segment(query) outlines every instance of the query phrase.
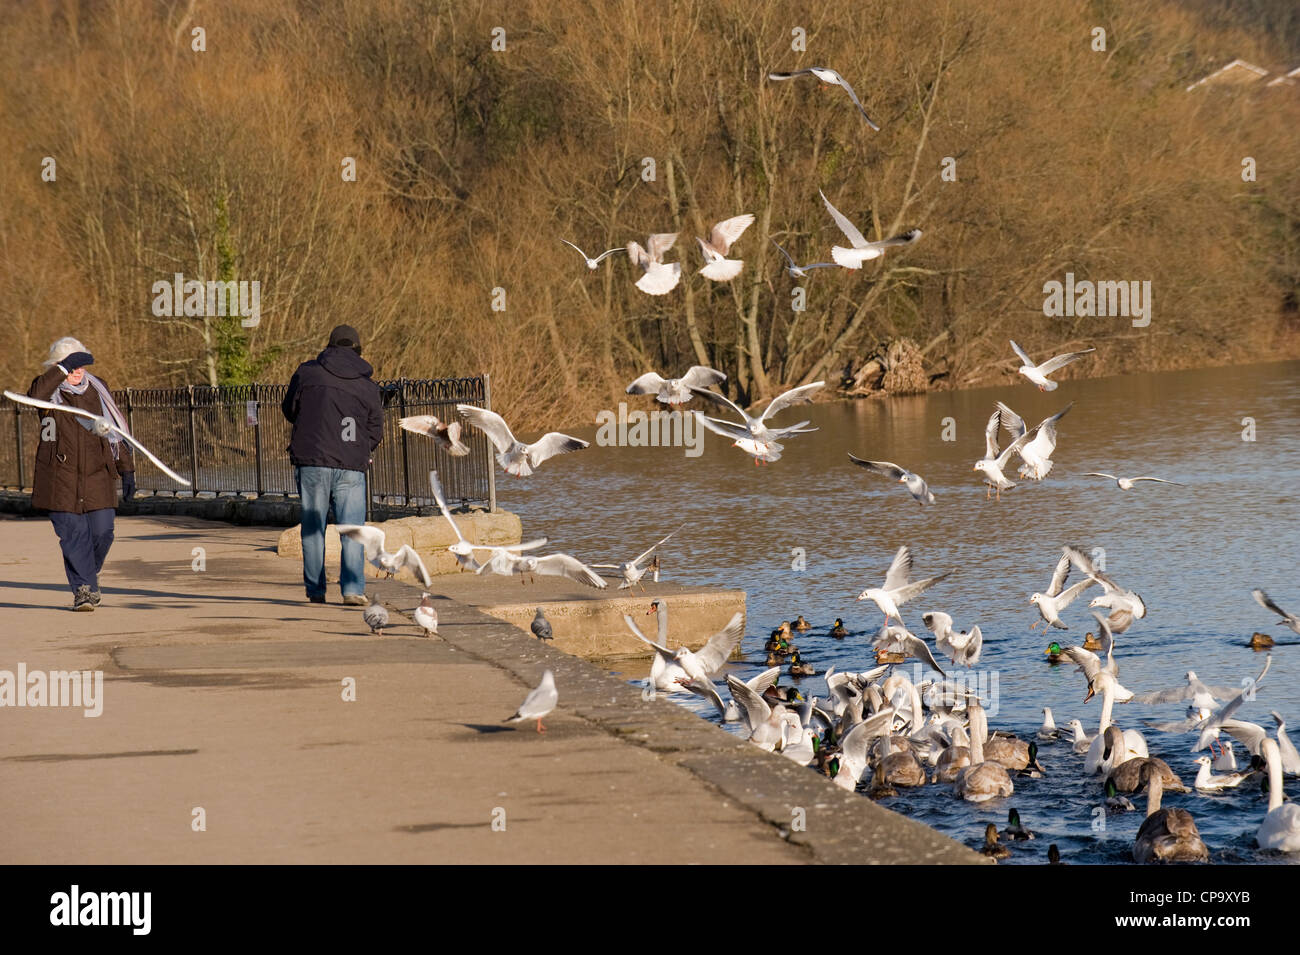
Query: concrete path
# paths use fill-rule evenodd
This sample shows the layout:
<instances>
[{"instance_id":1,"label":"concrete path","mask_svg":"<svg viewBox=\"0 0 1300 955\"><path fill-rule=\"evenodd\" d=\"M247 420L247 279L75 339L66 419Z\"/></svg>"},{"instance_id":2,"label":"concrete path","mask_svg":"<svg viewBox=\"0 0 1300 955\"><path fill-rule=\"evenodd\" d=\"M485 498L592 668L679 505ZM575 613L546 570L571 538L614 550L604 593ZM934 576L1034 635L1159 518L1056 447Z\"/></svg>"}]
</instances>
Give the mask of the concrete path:
<instances>
[{"instance_id":1,"label":"concrete path","mask_svg":"<svg viewBox=\"0 0 1300 955\"><path fill-rule=\"evenodd\" d=\"M778 756L766 755L663 699L653 700L597 667L547 646L466 604L438 599L442 638L424 639L400 619L384 639L369 635L357 609L340 606L336 587L323 607L304 600L300 566L273 553L278 529L235 527L178 517L122 518L103 578L104 603L95 613L73 614L55 536L47 520L0 518L0 670L103 670L103 715L87 718L81 709L0 706L0 817L5 820L2 863L385 863L476 862L634 863L979 862L981 857L921 825L854 796ZM540 737L530 725L503 724L547 666L555 671L561 702ZM413 609L419 593L395 582L369 583L391 609ZM355 702L344 701L346 680L355 681ZM207 830L194 831L200 808ZM205 569L193 569L201 546Z\"/></svg>"}]
</instances>

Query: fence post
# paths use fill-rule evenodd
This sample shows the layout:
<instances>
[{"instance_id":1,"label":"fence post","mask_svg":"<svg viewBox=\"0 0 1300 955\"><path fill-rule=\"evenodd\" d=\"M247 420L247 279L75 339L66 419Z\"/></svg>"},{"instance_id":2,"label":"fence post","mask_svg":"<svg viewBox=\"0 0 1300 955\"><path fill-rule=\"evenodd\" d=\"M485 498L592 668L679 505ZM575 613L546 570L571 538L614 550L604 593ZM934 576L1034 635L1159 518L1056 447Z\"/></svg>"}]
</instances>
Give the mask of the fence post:
<instances>
[{"instance_id":1,"label":"fence post","mask_svg":"<svg viewBox=\"0 0 1300 955\"><path fill-rule=\"evenodd\" d=\"M21 405L17 402L13 402L14 408L14 421L17 455L17 476L18 490L21 492L25 486L24 461L25 454L23 444L21 420Z\"/></svg>"},{"instance_id":2,"label":"fence post","mask_svg":"<svg viewBox=\"0 0 1300 955\"><path fill-rule=\"evenodd\" d=\"M487 453L486 457L489 493L489 512L497 512L495 472L493 454L493 447L490 441L486 443ZM486 410L491 410L490 385L490 375L485 372L482 377L483 383L483 394L484 406Z\"/></svg>"},{"instance_id":3,"label":"fence post","mask_svg":"<svg viewBox=\"0 0 1300 955\"><path fill-rule=\"evenodd\" d=\"M192 495L196 497L199 490L198 456L195 419L194 385L186 386L187 396L188 426L191 447Z\"/></svg>"},{"instance_id":4,"label":"fence post","mask_svg":"<svg viewBox=\"0 0 1300 955\"><path fill-rule=\"evenodd\" d=\"M263 474L262 444L260 436L261 396L261 386L253 383L253 399L255 407L254 429L256 492L258 497L262 496L264 487Z\"/></svg>"},{"instance_id":5,"label":"fence post","mask_svg":"<svg viewBox=\"0 0 1300 955\"><path fill-rule=\"evenodd\" d=\"M133 423L132 389L128 386L124 392L126 408L126 419L128 431L135 437L135 431Z\"/></svg>"},{"instance_id":6,"label":"fence post","mask_svg":"<svg viewBox=\"0 0 1300 955\"><path fill-rule=\"evenodd\" d=\"M399 427L398 432L401 439L401 455L404 497L403 502L405 506L410 506L410 489L407 433L405 429ZM406 385L407 379L404 377L399 380L399 418L406 417L407 412L406 403Z\"/></svg>"}]
</instances>

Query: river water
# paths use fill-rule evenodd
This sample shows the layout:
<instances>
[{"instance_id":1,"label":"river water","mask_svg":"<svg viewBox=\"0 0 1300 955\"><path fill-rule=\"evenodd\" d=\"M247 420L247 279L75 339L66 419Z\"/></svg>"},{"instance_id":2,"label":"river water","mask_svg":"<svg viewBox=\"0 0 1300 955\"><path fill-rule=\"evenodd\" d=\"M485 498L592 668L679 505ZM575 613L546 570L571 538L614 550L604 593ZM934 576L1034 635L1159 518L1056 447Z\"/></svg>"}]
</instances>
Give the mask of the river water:
<instances>
[{"instance_id":1,"label":"river water","mask_svg":"<svg viewBox=\"0 0 1300 955\"><path fill-rule=\"evenodd\" d=\"M1300 521L1300 362L1068 381L1046 395L1030 384L791 408L775 417L778 426L809 418L819 431L789 439L782 460L760 468L725 439L708 433L697 457L678 447L599 447L548 461L528 480L498 476L499 502L522 516L526 538L545 533L553 545L591 563L627 560L678 526L687 525L664 549L664 579L744 589L748 608L742 679L764 669L763 642L770 630L802 613L816 628L795 641L816 669L865 670L875 664L869 645L884 616L856 594L880 583L897 547L908 543L915 558L914 579L949 570L953 575L902 608L908 629L934 643L920 616L930 609L950 613L960 630L979 624L986 644L974 678L996 691L990 725L1032 739L1047 705L1061 727L1074 717L1095 733L1101 700L1082 704L1087 682L1070 664L1051 666L1042 652L1050 638L1077 643L1093 624L1086 602L1100 590L1094 586L1062 614L1070 629L1047 639L1028 629L1039 616L1027 597L1047 587L1064 543L1104 549L1108 573L1143 596L1149 613L1116 641L1121 683L1138 693L1182 684L1190 667L1207 683L1237 686L1260 671L1265 657L1247 646L1252 631L1266 632L1278 642L1268 677L1237 716L1273 729L1272 709L1285 716L1293 741L1300 738L1300 640L1251 599L1259 586L1284 608L1300 613L1300 578L1294 562ZM1013 805L1038 839L1014 845L1011 862L1043 862L1053 841L1068 863L1128 862L1146 796L1133 797L1139 811L1100 822L1101 777L1083 777L1082 761L1065 742L1042 744L1043 780L1018 779L1012 798L976 807L952 796L948 785L905 790L881 803L974 846L988 821L1004 824ZM989 500L972 463L983 454L983 429L996 399L1004 401L1032 425L1075 401L1060 427L1055 469L1043 483L1022 482L999 501ZM1253 840L1268 800L1253 786L1213 796L1166 794L1166 804L1191 810L1216 863L1300 861L1258 850ZM1166 759L1189 786L1195 775L1193 737L1152 730L1143 721L1178 719L1186 705L1115 707L1115 722L1144 732L1152 753ZM921 510L901 486L850 464L847 453L899 463L924 475L938 501ZM1144 483L1126 493L1105 479L1082 476L1091 470L1166 478L1188 487ZM805 693L827 695L821 676L796 681ZM853 632L841 642L826 635L836 616ZM712 720L711 707L677 693L680 702ZM628 410L652 409L652 399L629 397ZM1297 780L1287 780L1288 795L1300 796ZM595 441L596 427L572 432Z\"/></svg>"}]
</instances>

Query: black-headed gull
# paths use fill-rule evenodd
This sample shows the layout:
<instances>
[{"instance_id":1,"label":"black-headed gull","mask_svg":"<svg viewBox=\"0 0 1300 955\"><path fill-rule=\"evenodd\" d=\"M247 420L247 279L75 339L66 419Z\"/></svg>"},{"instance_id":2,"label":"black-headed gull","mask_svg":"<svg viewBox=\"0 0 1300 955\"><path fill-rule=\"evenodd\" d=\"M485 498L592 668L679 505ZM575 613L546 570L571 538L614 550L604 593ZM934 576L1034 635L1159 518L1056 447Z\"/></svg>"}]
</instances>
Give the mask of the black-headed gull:
<instances>
[{"instance_id":1,"label":"black-headed gull","mask_svg":"<svg viewBox=\"0 0 1300 955\"><path fill-rule=\"evenodd\" d=\"M430 472L431 489L439 510L451 526L457 538L456 543L448 546L447 550L454 555L462 571L477 572L480 566L473 556L474 546L462 535L447 506L436 470Z\"/></svg>"},{"instance_id":2,"label":"black-headed gull","mask_svg":"<svg viewBox=\"0 0 1300 955\"><path fill-rule=\"evenodd\" d=\"M1010 343L1017 355L1024 364L1017 370L1037 386L1042 391L1055 391L1059 384L1050 380L1047 376L1086 355L1095 352L1096 348L1089 348L1079 352L1063 354L1052 358L1038 366L1013 339Z\"/></svg>"},{"instance_id":3,"label":"black-headed gull","mask_svg":"<svg viewBox=\"0 0 1300 955\"><path fill-rule=\"evenodd\" d=\"M745 214L717 222L712 228L709 240L696 237L706 264L698 273L715 281L728 281L738 276L743 267L743 260L732 260L725 258L731 247L754 221L755 217L751 214Z\"/></svg>"},{"instance_id":4,"label":"black-headed gull","mask_svg":"<svg viewBox=\"0 0 1300 955\"><path fill-rule=\"evenodd\" d=\"M1081 593L1095 582L1092 578L1088 577L1065 590L1064 585L1070 573L1071 563L1069 555L1064 550L1056 566L1047 593L1033 593L1028 601L1036 605L1045 625L1050 625L1059 629L1070 629L1060 619L1059 613L1077 598ZM1038 625L1036 620L1030 627L1031 631Z\"/></svg>"},{"instance_id":5,"label":"black-headed gull","mask_svg":"<svg viewBox=\"0 0 1300 955\"><path fill-rule=\"evenodd\" d=\"M1143 481L1169 484L1176 486L1187 486L1180 483L1149 476L1142 476L1130 478L1119 477L1105 472L1085 472L1085 476L1097 476L1113 480L1121 490L1131 490L1137 482Z\"/></svg>"},{"instance_id":6,"label":"black-headed gull","mask_svg":"<svg viewBox=\"0 0 1300 955\"><path fill-rule=\"evenodd\" d=\"M1300 615L1293 614L1284 610L1272 600L1268 596L1262 589L1254 589L1251 594L1259 605L1277 614L1282 618L1277 624L1286 626L1294 632L1300 635Z\"/></svg>"},{"instance_id":7,"label":"black-headed gull","mask_svg":"<svg viewBox=\"0 0 1300 955\"><path fill-rule=\"evenodd\" d=\"M810 402L815 392L824 387L825 381L818 381L786 391L773 400L758 418L752 417L724 395L698 388L692 388L693 392L710 401L732 410L742 418L743 424L719 420L695 412L700 423L715 433L732 438L741 449L755 456L757 462L764 460L763 449L776 453L775 457L767 457L766 460L776 460L782 447L779 441L788 435L818 430L806 428L808 421L777 429L767 427L765 423L768 418L793 405Z\"/></svg>"},{"instance_id":8,"label":"black-headed gull","mask_svg":"<svg viewBox=\"0 0 1300 955\"><path fill-rule=\"evenodd\" d=\"M1124 610L1132 613L1134 617L1140 619L1146 616L1146 606L1140 595L1119 585L1111 576L1097 568L1091 559L1080 547L1071 545L1065 548L1065 552L1073 564L1090 578L1102 585L1104 593L1090 601L1089 607L1103 607L1113 610Z\"/></svg>"},{"instance_id":9,"label":"black-headed gull","mask_svg":"<svg viewBox=\"0 0 1300 955\"><path fill-rule=\"evenodd\" d=\"M817 66L789 72L771 72L767 75L769 80L782 81L805 75L813 75L825 84L842 87L848 94L854 104L873 131L879 131L879 126L869 117L851 86L837 71L824 67Z\"/></svg>"},{"instance_id":10,"label":"black-headed gull","mask_svg":"<svg viewBox=\"0 0 1300 955\"><path fill-rule=\"evenodd\" d=\"M1012 454L1017 452L1027 443L1034 432L1026 432L1014 440L1004 449L999 452L998 439L999 423L1003 412L1000 406L993 413L987 423L985 431L986 443L986 452L984 457L974 463L973 470L981 472L985 475L986 491L986 500L995 488L999 502L1001 491L1017 486L1005 476L1004 470Z\"/></svg>"},{"instance_id":11,"label":"black-headed gull","mask_svg":"<svg viewBox=\"0 0 1300 955\"><path fill-rule=\"evenodd\" d=\"M552 671L548 669L544 673L540 684L530 692L514 714L502 722L520 722L526 720L536 720L538 733L546 732L542 719L554 710L558 702L558 695Z\"/></svg>"},{"instance_id":12,"label":"black-headed gull","mask_svg":"<svg viewBox=\"0 0 1300 955\"><path fill-rule=\"evenodd\" d=\"M77 407L45 401L5 390L4 396L15 402L39 408L65 412L88 419L93 422L91 429L93 433L101 437L107 437L110 433L118 435L143 454L172 480L185 486L191 486L191 482L172 470L129 433L117 427L107 418Z\"/></svg>"},{"instance_id":13,"label":"black-headed gull","mask_svg":"<svg viewBox=\"0 0 1300 955\"><path fill-rule=\"evenodd\" d=\"M624 615L625 623L635 636L654 649L656 654L680 667L686 680L711 680L722 671L733 650L739 643L743 634L743 614L737 612L730 619L724 629L713 635L700 650L693 652L683 645L674 651L661 643L657 643L644 636L631 616ZM674 677L674 682L680 682L680 677Z\"/></svg>"},{"instance_id":14,"label":"black-headed gull","mask_svg":"<svg viewBox=\"0 0 1300 955\"><path fill-rule=\"evenodd\" d=\"M897 618L901 625L902 619L899 610L899 605L917 596L948 576L951 571L914 582L909 582L913 560L909 547L905 545L899 547L887 572L883 585L878 588L867 588L855 599L860 600L871 600L884 612L886 626L891 617Z\"/></svg>"},{"instance_id":15,"label":"black-headed gull","mask_svg":"<svg viewBox=\"0 0 1300 955\"><path fill-rule=\"evenodd\" d=\"M1049 459L1057 446L1057 423L1074 407L1072 402L1062 410L1045 419L1028 432L1033 438L1019 448L1018 453L1024 463L1019 470L1020 477L1041 481L1051 472L1054 463ZM1001 424L1015 439L1027 434L1024 420L1000 400L996 405L1001 413Z\"/></svg>"},{"instance_id":16,"label":"black-headed gull","mask_svg":"<svg viewBox=\"0 0 1300 955\"><path fill-rule=\"evenodd\" d=\"M819 192L828 211L842 232L852 245L851 249L835 245L832 249L832 257L835 263L845 268L860 269L864 262L880 257L887 248L909 245L919 239L922 235L921 229L915 229L875 242L868 241L852 222L835 208L823 193Z\"/></svg>"},{"instance_id":17,"label":"black-headed gull","mask_svg":"<svg viewBox=\"0 0 1300 955\"><path fill-rule=\"evenodd\" d=\"M656 550L683 528L679 528L649 548L632 560L618 564L592 564L593 568L616 569L624 580L617 589L628 589L640 585L642 579L652 566L648 564L644 567L639 566L654 554Z\"/></svg>"},{"instance_id":18,"label":"black-headed gull","mask_svg":"<svg viewBox=\"0 0 1300 955\"><path fill-rule=\"evenodd\" d=\"M529 476L544 461L554 456L587 448L590 442L556 432L547 433L537 441L527 445L517 440L502 417L493 411L459 403L456 410L470 423L484 432L497 450L496 460L506 472L516 476Z\"/></svg>"},{"instance_id":19,"label":"black-headed gull","mask_svg":"<svg viewBox=\"0 0 1300 955\"><path fill-rule=\"evenodd\" d=\"M897 653L906 658L912 657L922 660L928 666L942 675L946 675L930 650L926 642L912 633L903 626L886 624L881 628L873 642L873 648L880 653ZM933 578L929 581L918 582L926 586L939 578Z\"/></svg>"},{"instance_id":20,"label":"black-headed gull","mask_svg":"<svg viewBox=\"0 0 1300 955\"><path fill-rule=\"evenodd\" d=\"M460 422L455 421L443 423L435 415L418 415L399 418L399 426L406 431L431 437L436 445L451 455L459 457L469 455L470 449L461 440L462 426Z\"/></svg>"},{"instance_id":21,"label":"black-headed gull","mask_svg":"<svg viewBox=\"0 0 1300 955\"><path fill-rule=\"evenodd\" d=\"M926 503L934 504L936 499L921 476L890 462L864 460L849 452L848 457L856 464L866 469L906 485L909 492L913 498L922 508Z\"/></svg>"},{"instance_id":22,"label":"black-headed gull","mask_svg":"<svg viewBox=\"0 0 1300 955\"><path fill-rule=\"evenodd\" d=\"M719 371L703 366L692 366L681 378L666 379L655 372L647 372L628 385L625 393L633 395L655 395L658 401L671 406L683 404L692 398L691 389L696 388L704 389L720 384L726 380L727 376Z\"/></svg>"},{"instance_id":23,"label":"black-headed gull","mask_svg":"<svg viewBox=\"0 0 1300 955\"><path fill-rule=\"evenodd\" d=\"M431 578L418 553L409 545L403 545L395 552L390 553L386 549L386 539L383 529L371 526L339 524L336 528L340 535L362 545L365 557L371 564L392 576L408 569L425 588L431 586Z\"/></svg>"},{"instance_id":24,"label":"black-headed gull","mask_svg":"<svg viewBox=\"0 0 1300 955\"><path fill-rule=\"evenodd\" d=\"M526 575L531 577L535 575L550 576L564 576L597 589L607 589L607 583L596 572L576 558L564 553L557 553L540 557L529 555L522 555L514 558L512 565L512 573L520 575L521 579Z\"/></svg>"},{"instance_id":25,"label":"black-headed gull","mask_svg":"<svg viewBox=\"0 0 1300 955\"><path fill-rule=\"evenodd\" d=\"M606 258L614 254L628 251L628 248L620 247L607 250L596 257L592 258L585 253L582 249L567 240L561 239L560 241L569 246L579 253L583 258L589 270L596 270L600 262Z\"/></svg>"},{"instance_id":26,"label":"black-headed gull","mask_svg":"<svg viewBox=\"0 0 1300 955\"><path fill-rule=\"evenodd\" d=\"M633 266L641 269L644 273L636 283L636 287L647 294L656 295L666 294L676 287L680 280L681 270L681 263L664 263L662 257L674 246L678 233L649 235L646 249L634 241L628 244L627 251Z\"/></svg>"},{"instance_id":27,"label":"black-headed gull","mask_svg":"<svg viewBox=\"0 0 1300 955\"><path fill-rule=\"evenodd\" d=\"M958 666L970 667L978 663L982 650L982 633L978 625L974 626L968 631L955 631L953 627L953 617L942 612L927 612L921 616L926 626L936 636L936 646Z\"/></svg>"},{"instance_id":28,"label":"black-headed gull","mask_svg":"<svg viewBox=\"0 0 1300 955\"><path fill-rule=\"evenodd\" d=\"M422 600L413 613L413 618L416 624L422 628L422 635L426 637L437 634L438 622L438 616L433 604L431 593L422 593Z\"/></svg>"},{"instance_id":29,"label":"black-headed gull","mask_svg":"<svg viewBox=\"0 0 1300 955\"><path fill-rule=\"evenodd\" d=\"M773 239L772 243L776 246L788 263L786 271L789 276L796 279L803 278L808 275L809 270L821 268L833 268L840 267L835 263L812 263L802 266L797 265L789 253Z\"/></svg>"}]
</instances>

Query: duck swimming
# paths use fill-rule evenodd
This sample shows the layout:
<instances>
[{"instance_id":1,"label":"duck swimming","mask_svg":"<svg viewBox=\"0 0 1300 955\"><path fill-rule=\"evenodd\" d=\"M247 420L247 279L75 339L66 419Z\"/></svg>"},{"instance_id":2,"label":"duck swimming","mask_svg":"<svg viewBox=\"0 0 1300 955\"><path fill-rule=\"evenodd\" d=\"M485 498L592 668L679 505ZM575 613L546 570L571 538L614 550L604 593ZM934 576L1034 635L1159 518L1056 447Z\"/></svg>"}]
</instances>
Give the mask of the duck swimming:
<instances>
[{"instance_id":1,"label":"duck swimming","mask_svg":"<svg viewBox=\"0 0 1300 955\"><path fill-rule=\"evenodd\" d=\"M1047 662L1052 665L1056 665L1060 663L1063 654L1063 650L1060 644L1054 641L1050 643L1044 652L1047 657Z\"/></svg>"},{"instance_id":2,"label":"duck swimming","mask_svg":"<svg viewBox=\"0 0 1300 955\"><path fill-rule=\"evenodd\" d=\"M795 630L802 632L812 629L812 625L806 621L806 619L801 615L799 615L795 624L793 625Z\"/></svg>"},{"instance_id":3,"label":"duck swimming","mask_svg":"<svg viewBox=\"0 0 1300 955\"><path fill-rule=\"evenodd\" d=\"M1102 643L1093 633L1089 632L1085 634L1083 649L1095 652L1103 649Z\"/></svg>"},{"instance_id":4,"label":"duck swimming","mask_svg":"<svg viewBox=\"0 0 1300 955\"><path fill-rule=\"evenodd\" d=\"M1256 632L1252 634L1249 645L1252 649L1259 650L1272 648L1274 644L1273 638L1261 632Z\"/></svg>"},{"instance_id":5,"label":"duck swimming","mask_svg":"<svg viewBox=\"0 0 1300 955\"><path fill-rule=\"evenodd\" d=\"M842 639L848 636L849 631L844 627L841 618L836 618L834 625L829 632L830 636L837 639Z\"/></svg>"},{"instance_id":6,"label":"duck swimming","mask_svg":"<svg viewBox=\"0 0 1300 955\"><path fill-rule=\"evenodd\" d=\"M1011 852L1006 846L1000 844L998 840L998 831L995 824L989 823L986 827L984 845L978 850L981 854L994 859L1004 859L1010 856Z\"/></svg>"},{"instance_id":7,"label":"duck swimming","mask_svg":"<svg viewBox=\"0 0 1300 955\"><path fill-rule=\"evenodd\" d=\"M1008 813L1008 826L999 834L1004 838L1016 841L1035 839L1035 834L1021 825L1018 809L1011 808Z\"/></svg>"},{"instance_id":8,"label":"duck swimming","mask_svg":"<svg viewBox=\"0 0 1300 955\"><path fill-rule=\"evenodd\" d=\"M792 676L810 676L815 675L816 671L814 665L802 662L798 652L796 651L791 658L789 672Z\"/></svg>"}]
</instances>

